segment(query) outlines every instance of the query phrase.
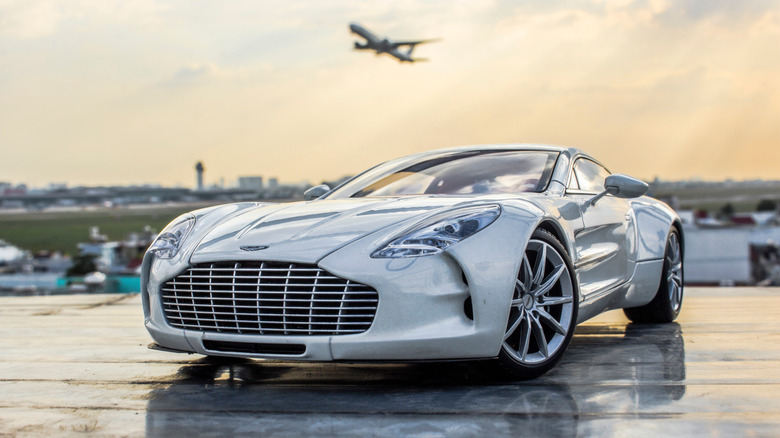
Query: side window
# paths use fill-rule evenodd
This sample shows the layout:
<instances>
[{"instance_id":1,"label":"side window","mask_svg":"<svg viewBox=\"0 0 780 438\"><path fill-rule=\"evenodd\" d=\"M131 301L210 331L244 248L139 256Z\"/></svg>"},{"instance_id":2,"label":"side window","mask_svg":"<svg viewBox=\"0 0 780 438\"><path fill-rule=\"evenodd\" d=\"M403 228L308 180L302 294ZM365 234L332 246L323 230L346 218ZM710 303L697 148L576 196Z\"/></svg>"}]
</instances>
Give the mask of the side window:
<instances>
[{"instance_id":1,"label":"side window","mask_svg":"<svg viewBox=\"0 0 780 438\"><path fill-rule=\"evenodd\" d=\"M609 175L609 172L601 166L592 161L585 159L578 159L574 166L574 172L580 190L594 193L603 191L605 178Z\"/></svg>"},{"instance_id":2,"label":"side window","mask_svg":"<svg viewBox=\"0 0 780 438\"><path fill-rule=\"evenodd\" d=\"M567 186L567 189L574 190L579 190L579 185L576 177L575 172L571 171L570 176Z\"/></svg>"}]
</instances>

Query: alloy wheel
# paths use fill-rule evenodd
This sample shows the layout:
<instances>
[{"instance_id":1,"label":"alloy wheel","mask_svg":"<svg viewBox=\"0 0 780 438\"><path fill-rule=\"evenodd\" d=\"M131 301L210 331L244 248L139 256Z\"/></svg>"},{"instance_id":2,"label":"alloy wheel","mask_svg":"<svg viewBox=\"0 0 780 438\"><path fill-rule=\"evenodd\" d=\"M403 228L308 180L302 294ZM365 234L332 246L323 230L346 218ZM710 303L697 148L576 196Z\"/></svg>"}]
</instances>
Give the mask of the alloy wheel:
<instances>
[{"instance_id":1,"label":"alloy wheel","mask_svg":"<svg viewBox=\"0 0 780 438\"><path fill-rule=\"evenodd\" d=\"M683 263L679 239L676 233L672 233L669 238L666 254L666 262L668 267L667 276L667 287L670 303L673 311L678 312L681 305L683 286Z\"/></svg>"},{"instance_id":2,"label":"alloy wheel","mask_svg":"<svg viewBox=\"0 0 780 438\"><path fill-rule=\"evenodd\" d=\"M517 362L527 365L539 364L551 358L564 346L569 330L573 330L574 290L569 269L562 255L550 244L542 240L532 239L527 246L518 277L515 283L515 289L511 305L510 315L502 346L503 350Z\"/></svg>"}]
</instances>

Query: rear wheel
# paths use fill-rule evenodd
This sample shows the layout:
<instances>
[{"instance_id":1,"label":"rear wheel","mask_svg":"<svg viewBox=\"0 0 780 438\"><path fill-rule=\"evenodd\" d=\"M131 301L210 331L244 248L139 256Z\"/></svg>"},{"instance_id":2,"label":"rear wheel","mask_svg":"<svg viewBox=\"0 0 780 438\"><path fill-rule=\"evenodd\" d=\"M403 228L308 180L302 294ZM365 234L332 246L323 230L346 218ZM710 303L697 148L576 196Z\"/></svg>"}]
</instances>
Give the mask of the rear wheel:
<instances>
[{"instance_id":1,"label":"rear wheel","mask_svg":"<svg viewBox=\"0 0 780 438\"><path fill-rule=\"evenodd\" d=\"M576 284L572 277L573 268L567 253L561 244L554 236L543 230L536 230L528 243L515 284L515 289L511 303L510 313L498 361L511 377L525 379L537 377L550 369L559 361L569 344L576 325L578 305Z\"/></svg>"},{"instance_id":2,"label":"rear wheel","mask_svg":"<svg viewBox=\"0 0 780 438\"><path fill-rule=\"evenodd\" d=\"M670 232L667 241L660 285L654 299L646 305L638 307L624 309L624 313L632 322L657 323L673 322L679 314L681 308L683 296L683 257L682 248L678 231L673 228Z\"/></svg>"}]
</instances>

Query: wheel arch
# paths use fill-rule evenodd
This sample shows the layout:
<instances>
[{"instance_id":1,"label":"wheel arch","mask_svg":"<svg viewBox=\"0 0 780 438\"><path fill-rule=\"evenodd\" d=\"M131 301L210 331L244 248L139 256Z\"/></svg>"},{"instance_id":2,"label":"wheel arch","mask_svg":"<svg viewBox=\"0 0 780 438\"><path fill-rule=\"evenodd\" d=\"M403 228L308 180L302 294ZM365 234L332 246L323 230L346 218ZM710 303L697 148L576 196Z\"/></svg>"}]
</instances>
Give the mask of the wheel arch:
<instances>
[{"instance_id":1,"label":"wheel arch","mask_svg":"<svg viewBox=\"0 0 780 438\"><path fill-rule=\"evenodd\" d=\"M685 240L683 232L682 221L677 217L672 223L672 228L676 230L680 241L680 248L683 258L685 254Z\"/></svg>"},{"instance_id":2,"label":"wheel arch","mask_svg":"<svg viewBox=\"0 0 780 438\"><path fill-rule=\"evenodd\" d=\"M630 201L634 212L637 230L637 249L636 258L637 262L663 258L669 234L673 229L677 231L682 241L682 226L679 216L666 204L654 199L643 197Z\"/></svg>"},{"instance_id":3,"label":"wheel arch","mask_svg":"<svg viewBox=\"0 0 780 438\"><path fill-rule=\"evenodd\" d=\"M567 239L567 235L559 223L549 218L543 218L536 227L536 229L541 229L550 233L560 242L566 251L573 264L574 262L574 252L569 239Z\"/></svg>"},{"instance_id":4,"label":"wheel arch","mask_svg":"<svg viewBox=\"0 0 780 438\"><path fill-rule=\"evenodd\" d=\"M581 299L579 277L575 267L575 251L573 245L573 239L566 239L567 235L562 226L557 222L551 219L547 218L541 220L537 225L535 230L543 230L549 233L556 238L566 252L569 260L571 270L570 274L572 279L575 294L578 298L578 300Z\"/></svg>"}]
</instances>

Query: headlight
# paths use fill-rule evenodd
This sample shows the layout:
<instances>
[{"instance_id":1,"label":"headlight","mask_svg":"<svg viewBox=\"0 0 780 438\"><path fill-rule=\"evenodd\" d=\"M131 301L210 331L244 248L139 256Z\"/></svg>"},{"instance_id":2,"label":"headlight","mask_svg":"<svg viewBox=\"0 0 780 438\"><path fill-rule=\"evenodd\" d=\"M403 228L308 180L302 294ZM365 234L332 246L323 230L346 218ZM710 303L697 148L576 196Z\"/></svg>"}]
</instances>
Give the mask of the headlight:
<instances>
[{"instance_id":1,"label":"headlight","mask_svg":"<svg viewBox=\"0 0 780 438\"><path fill-rule=\"evenodd\" d=\"M474 234L488 226L500 215L501 209L498 205L486 205L482 206L471 207L450 211L434 216L402 234L371 254L372 258L397 258L425 256L439 253L448 247Z\"/></svg>"},{"instance_id":2,"label":"headlight","mask_svg":"<svg viewBox=\"0 0 780 438\"><path fill-rule=\"evenodd\" d=\"M193 227L195 223L195 217L189 213L179 217L173 221L163 229L151 246L148 251L153 254L162 259L169 259L175 256L178 252L182 243Z\"/></svg>"}]
</instances>

